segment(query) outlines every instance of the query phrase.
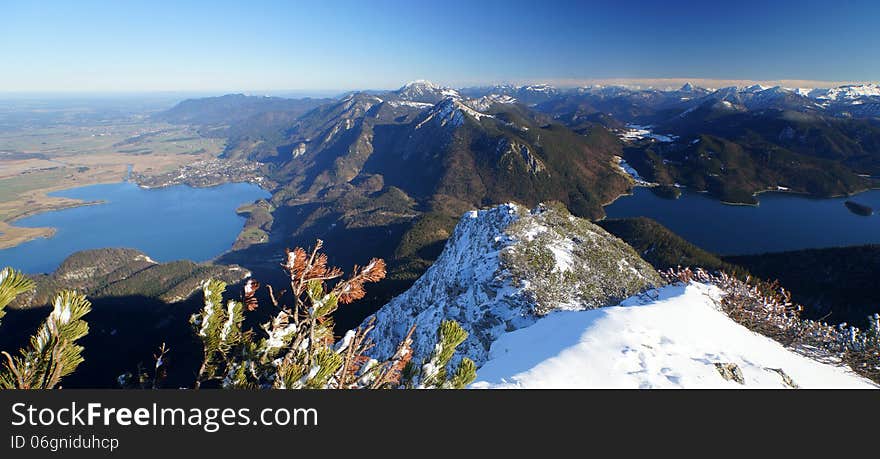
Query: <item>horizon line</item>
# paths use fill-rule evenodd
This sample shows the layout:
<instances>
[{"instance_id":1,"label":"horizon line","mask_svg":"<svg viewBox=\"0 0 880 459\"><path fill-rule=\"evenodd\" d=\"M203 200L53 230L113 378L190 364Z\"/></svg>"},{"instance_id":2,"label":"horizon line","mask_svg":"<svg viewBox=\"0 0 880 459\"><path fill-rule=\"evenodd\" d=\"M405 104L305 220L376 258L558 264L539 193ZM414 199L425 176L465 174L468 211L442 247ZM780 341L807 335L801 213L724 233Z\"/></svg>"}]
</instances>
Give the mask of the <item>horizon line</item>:
<instances>
[{"instance_id":1,"label":"horizon line","mask_svg":"<svg viewBox=\"0 0 880 459\"><path fill-rule=\"evenodd\" d=\"M722 87L759 85L772 87L777 86L792 88L824 88L865 84L880 84L880 80L837 80L706 78L676 77L644 78L611 77L609 78L542 78L497 80L478 83L474 82L453 84L439 83L440 86L459 89L487 87L499 85L513 85L520 86L544 84L564 89L602 85L613 86L632 86L644 89L663 89L679 87L687 83L706 89L717 89ZM306 88L282 88L258 89L224 88L158 89L24 89L16 90L0 89L0 95L136 95L151 94L160 95L211 93L260 95L274 93L294 93L311 94L315 97L322 97L360 91L386 91L399 89L408 83L418 81L440 81L428 79L415 79L406 81L397 86L324 89Z\"/></svg>"}]
</instances>

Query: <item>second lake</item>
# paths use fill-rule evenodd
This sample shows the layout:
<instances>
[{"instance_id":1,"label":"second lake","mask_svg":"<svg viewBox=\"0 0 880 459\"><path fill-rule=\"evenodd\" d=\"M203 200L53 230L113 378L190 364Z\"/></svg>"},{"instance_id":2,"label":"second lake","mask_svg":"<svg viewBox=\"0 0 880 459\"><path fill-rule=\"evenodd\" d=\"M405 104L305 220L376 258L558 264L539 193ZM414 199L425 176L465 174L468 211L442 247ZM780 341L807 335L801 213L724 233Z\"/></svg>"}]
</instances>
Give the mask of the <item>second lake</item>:
<instances>
[{"instance_id":1,"label":"second lake","mask_svg":"<svg viewBox=\"0 0 880 459\"><path fill-rule=\"evenodd\" d=\"M880 243L880 215L862 216L852 213L843 203L849 199L880 210L880 190L873 190L848 198L816 199L797 194L772 192L759 194L759 206L726 205L705 194L685 191L679 199L674 200L658 197L647 188L636 187L632 196L623 196L605 208L608 218L618 218L644 216L654 219L690 242L708 251L724 255L752 254L814 248Z\"/></svg>"}]
</instances>

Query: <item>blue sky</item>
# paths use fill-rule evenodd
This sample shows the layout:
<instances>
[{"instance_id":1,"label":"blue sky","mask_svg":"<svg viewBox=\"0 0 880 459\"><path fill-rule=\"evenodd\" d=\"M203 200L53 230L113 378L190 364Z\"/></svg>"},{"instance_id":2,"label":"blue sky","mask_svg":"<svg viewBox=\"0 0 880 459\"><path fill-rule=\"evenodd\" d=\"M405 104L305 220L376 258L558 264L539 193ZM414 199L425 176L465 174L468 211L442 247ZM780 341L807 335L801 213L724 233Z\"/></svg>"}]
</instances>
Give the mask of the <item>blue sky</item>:
<instances>
[{"instance_id":1,"label":"blue sky","mask_svg":"<svg viewBox=\"0 0 880 459\"><path fill-rule=\"evenodd\" d=\"M486 83L605 78L656 78L793 79L877 81L880 77L880 35L876 31L880 1L797 2L733 2L633 1L531 2L482 0L415 2L367 0L349 2L271 1L56 1L0 0L0 91L299 90L390 88L421 78L456 86Z\"/></svg>"}]
</instances>

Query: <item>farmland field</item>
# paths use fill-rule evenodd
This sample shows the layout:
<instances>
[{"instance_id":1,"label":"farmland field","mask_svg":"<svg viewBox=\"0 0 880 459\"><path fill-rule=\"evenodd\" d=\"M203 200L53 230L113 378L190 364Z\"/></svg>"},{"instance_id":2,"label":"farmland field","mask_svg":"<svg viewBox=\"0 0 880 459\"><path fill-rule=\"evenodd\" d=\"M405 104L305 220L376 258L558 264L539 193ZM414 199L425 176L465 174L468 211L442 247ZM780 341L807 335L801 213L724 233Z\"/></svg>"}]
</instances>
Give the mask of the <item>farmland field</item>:
<instances>
[{"instance_id":1,"label":"farmland field","mask_svg":"<svg viewBox=\"0 0 880 459\"><path fill-rule=\"evenodd\" d=\"M124 180L129 170L144 175L162 174L194 162L214 158L224 149L224 139L203 137L191 127L148 122L143 119L121 119L116 122L102 122L91 125L61 123L47 126L25 126L0 131L0 249L14 246L34 238L51 236L52 228L26 228L13 226L16 219L42 212L86 204L82 201L48 195L54 191L100 183L112 183Z\"/></svg>"}]
</instances>

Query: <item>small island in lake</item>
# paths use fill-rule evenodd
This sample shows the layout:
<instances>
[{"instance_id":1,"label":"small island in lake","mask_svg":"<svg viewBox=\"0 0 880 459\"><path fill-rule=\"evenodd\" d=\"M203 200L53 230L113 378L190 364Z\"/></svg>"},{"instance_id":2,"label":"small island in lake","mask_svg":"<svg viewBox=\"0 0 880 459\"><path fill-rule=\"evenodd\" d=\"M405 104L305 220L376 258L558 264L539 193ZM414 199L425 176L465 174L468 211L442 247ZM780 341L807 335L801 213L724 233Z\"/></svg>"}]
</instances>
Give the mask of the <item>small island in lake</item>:
<instances>
[{"instance_id":1,"label":"small island in lake","mask_svg":"<svg viewBox=\"0 0 880 459\"><path fill-rule=\"evenodd\" d=\"M680 189L673 185L660 185L649 188L655 195L662 198L667 199L675 200L680 198L682 193Z\"/></svg>"},{"instance_id":2,"label":"small island in lake","mask_svg":"<svg viewBox=\"0 0 880 459\"><path fill-rule=\"evenodd\" d=\"M847 200L844 204L852 213L863 216L869 216L873 215L873 209L869 206L855 202L856 201Z\"/></svg>"}]
</instances>

